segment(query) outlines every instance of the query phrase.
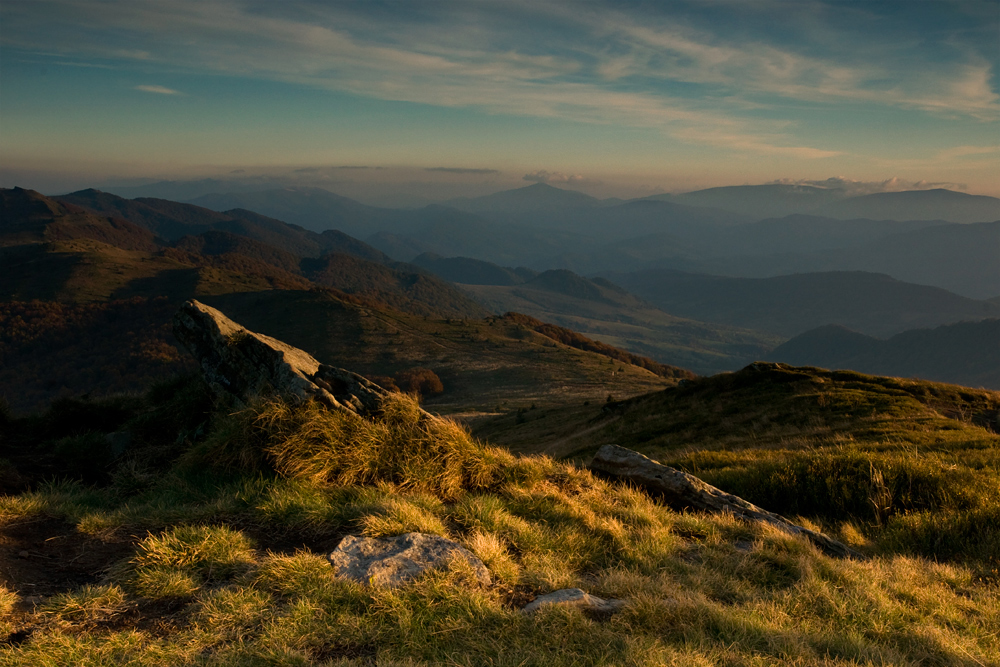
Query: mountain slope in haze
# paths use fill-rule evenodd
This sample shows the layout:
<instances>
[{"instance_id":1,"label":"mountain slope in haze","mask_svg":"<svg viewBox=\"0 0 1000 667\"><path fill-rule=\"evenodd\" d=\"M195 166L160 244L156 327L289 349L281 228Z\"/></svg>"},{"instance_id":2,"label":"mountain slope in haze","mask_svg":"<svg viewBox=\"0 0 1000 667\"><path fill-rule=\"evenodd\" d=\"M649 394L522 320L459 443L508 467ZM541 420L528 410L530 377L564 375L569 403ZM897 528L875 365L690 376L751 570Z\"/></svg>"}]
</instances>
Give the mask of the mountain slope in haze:
<instances>
[{"instance_id":1,"label":"mountain slope in haze","mask_svg":"<svg viewBox=\"0 0 1000 667\"><path fill-rule=\"evenodd\" d=\"M759 255L769 256L781 253L808 253L846 248L874 242L891 235L907 233L936 225L933 221L908 220L904 221L860 219L841 220L809 215L796 214L778 218L770 218L728 229L717 235L711 248L699 248L702 253L710 252L716 256Z\"/></svg>"},{"instance_id":2,"label":"mountain slope in haze","mask_svg":"<svg viewBox=\"0 0 1000 667\"><path fill-rule=\"evenodd\" d=\"M577 191L559 188L543 183L537 183L532 185L473 198L458 198L444 202L447 206L472 213L491 214L505 217L545 211L562 211L566 209L577 209L590 208L605 205L601 200Z\"/></svg>"},{"instance_id":3,"label":"mountain slope in haze","mask_svg":"<svg viewBox=\"0 0 1000 667\"><path fill-rule=\"evenodd\" d=\"M385 227L396 226L403 217L394 210L371 207L321 188L307 187L291 187L250 192L213 193L194 198L190 203L218 211L234 209L247 209L301 226L316 233L335 228L351 235L368 235Z\"/></svg>"},{"instance_id":4,"label":"mountain slope in haze","mask_svg":"<svg viewBox=\"0 0 1000 667\"><path fill-rule=\"evenodd\" d=\"M551 270L516 285L461 285L464 290L485 307L498 314L514 311L579 332L603 342L664 363L690 369L703 375L738 368L751 360L760 358L781 341L782 337L718 324L710 324L671 315L630 294L618 286L599 278L590 280L564 270Z\"/></svg>"},{"instance_id":5,"label":"mountain slope in haze","mask_svg":"<svg viewBox=\"0 0 1000 667\"><path fill-rule=\"evenodd\" d=\"M835 325L829 325L806 332L788 341L769 353L768 359L796 365L850 370L879 375L917 378L1000 390L1000 319L988 319L977 322L962 322L929 329L919 329L902 332L886 340L866 336Z\"/></svg>"},{"instance_id":6,"label":"mountain slope in haze","mask_svg":"<svg viewBox=\"0 0 1000 667\"><path fill-rule=\"evenodd\" d=\"M434 253L424 253L412 259L411 263L427 270L451 282L472 285L515 285L523 282L535 273L523 268L520 272L488 262L465 257L452 257L446 258Z\"/></svg>"},{"instance_id":7,"label":"mountain slope in haze","mask_svg":"<svg viewBox=\"0 0 1000 667\"><path fill-rule=\"evenodd\" d=\"M944 189L878 193L849 198L821 206L814 210L815 214L835 218L846 219L857 218L903 220L937 220L959 223L993 222L1000 219L1000 199L993 197L967 194Z\"/></svg>"},{"instance_id":8,"label":"mountain slope in haze","mask_svg":"<svg viewBox=\"0 0 1000 667\"><path fill-rule=\"evenodd\" d=\"M660 262L661 266L693 272L749 277L764 277L795 273L834 271L862 271L888 274L899 280L938 287L975 299L991 298L1000 291L1000 221L988 223L980 223L933 225L907 232L889 235L864 244L826 251L789 253L772 255L734 256L695 260L677 259Z\"/></svg>"},{"instance_id":9,"label":"mountain slope in haze","mask_svg":"<svg viewBox=\"0 0 1000 667\"><path fill-rule=\"evenodd\" d=\"M838 324L873 336L889 336L908 329L1000 316L995 303L966 298L938 288L901 282L886 275L861 272L806 273L766 278L735 278L661 270L606 275L609 279L667 312L679 316L759 330L790 337L827 324Z\"/></svg>"},{"instance_id":10,"label":"mountain slope in haze","mask_svg":"<svg viewBox=\"0 0 1000 667\"><path fill-rule=\"evenodd\" d=\"M844 198L843 191L803 185L768 184L764 185L729 186L712 188L674 195L655 195L648 199L661 199L691 206L709 207L721 209L758 219L781 217L813 210L823 205Z\"/></svg>"}]
</instances>

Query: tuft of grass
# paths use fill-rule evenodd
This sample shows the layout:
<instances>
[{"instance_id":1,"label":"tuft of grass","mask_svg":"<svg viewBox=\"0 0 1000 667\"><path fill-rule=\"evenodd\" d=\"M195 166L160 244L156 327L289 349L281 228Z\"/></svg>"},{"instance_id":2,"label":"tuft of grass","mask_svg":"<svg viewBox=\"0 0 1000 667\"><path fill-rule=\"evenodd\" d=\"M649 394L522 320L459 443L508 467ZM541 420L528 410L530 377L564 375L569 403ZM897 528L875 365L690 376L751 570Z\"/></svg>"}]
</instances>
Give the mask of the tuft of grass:
<instances>
[{"instance_id":1,"label":"tuft of grass","mask_svg":"<svg viewBox=\"0 0 1000 667\"><path fill-rule=\"evenodd\" d=\"M245 535L226 526L202 526L180 525L157 534L150 534L137 545L137 553L128 565L129 574L127 578L138 594L153 598L189 595L206 582L225 581L248 570L255 561L254 545Z\"/></svg>"},{"instance_id":2,"label":"tuft of grass","mask_svg":"<svg viewBox=\"0 0 1000 667\"><path fill-rule=\"evenodd\" d=\"M203 460L221 462L237 467L259 467L267 463L283 476L322 485L351 485L387 482L402 488L429 491L445 499L458 497L464 490L489 487L500 481L502 464L510 459L510 454L477 443L463 427L453 421L427 415L421 411L414 396L390 393L383 402L377 419L366 419L349 412L328 410L316 403L294 408L285 402L275 401L251 407L237 414L208 444L201 456Z\"/></svg>"},{"instance_id":3,"label":"tuft of grass","mask_svg":"<svg viewBox=\"0 0 1000 667\"><path fill-rule=\"evenodd\" d=\"M439 515L443 513L443 505L437 496L417 493L387 497L373 508L373 513L365 515L361 520L362 531L368 536L390 536L413 532L429 533L448 537L448 532Z\"/></svg>"},{"instance_id":4,"label":"tuft of grass","mask_svg":"<svg viewBox=\"0 0 1000 667\"><path fill-rule=\"evenodd\" d=\"M49 616L64 622L76 624L101 620L114 616L125 608L127 601L125 592L117 585L87 585L75 590L57 594L47 599L40 609L42 616Z\"/></svg>"}]
</instances>

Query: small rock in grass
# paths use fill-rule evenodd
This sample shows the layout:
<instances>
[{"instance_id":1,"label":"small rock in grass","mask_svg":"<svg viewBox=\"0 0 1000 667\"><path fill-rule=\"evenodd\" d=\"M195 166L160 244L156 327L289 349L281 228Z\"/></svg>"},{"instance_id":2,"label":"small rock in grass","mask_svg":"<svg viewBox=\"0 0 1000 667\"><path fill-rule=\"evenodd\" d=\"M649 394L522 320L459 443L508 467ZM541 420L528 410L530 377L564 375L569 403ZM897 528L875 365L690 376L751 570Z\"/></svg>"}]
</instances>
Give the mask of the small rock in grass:
<instances>
[{"instance_id":1,"label":"small rock in grass","mask_svg":"<svg viewBox=\"0 0 1000 667\"><path fill-rule=\"evenodd\" d=\"M20 558L29 558L31 553L26 550L22 550L18 554Z\"/></svg>"},{"instance_id":2,"label":"small rock in grass","mask_svg":"<svg viewBox=\"0 0 1000 667\"><path fill-rule=\"evenodd\" d=\"M626 605L626 601L610 599L606 600L588 594L577 588L563 589L538 597L521 610L526 613L532 613L547 605L560 605L580 607L588 611L603 614L610 614L618 611Z\"/></svg>"},{"instance_id":3,"label":"small rock in grass","mask_svg":"<svg viewBox=\"0 0 1000 667\"><path fill-rule=\"evenodd\" d=\"M488 569L478 557L454 541L435 535L416 533L409 533L392 537L376 538L346 536L328 556L338 576L373 586L386 587L398 587L430 570L444 567L451 559L460 558L466 560L470 564L477 579L484 584L489 584L491 579Z\"/></svg>"}]
</instances>

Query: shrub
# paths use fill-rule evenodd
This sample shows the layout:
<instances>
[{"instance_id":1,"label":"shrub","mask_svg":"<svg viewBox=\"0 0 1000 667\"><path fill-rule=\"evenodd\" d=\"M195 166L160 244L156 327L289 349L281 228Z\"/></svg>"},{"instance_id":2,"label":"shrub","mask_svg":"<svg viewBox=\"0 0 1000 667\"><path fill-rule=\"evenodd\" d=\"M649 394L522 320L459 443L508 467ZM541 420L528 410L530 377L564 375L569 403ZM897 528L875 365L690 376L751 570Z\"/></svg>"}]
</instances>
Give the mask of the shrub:
<instances>
[{"instance_id":1,"label":"shrub","mask_svg":"<svg viewBox=\"0 0 1000 667\"><path fill-rule=\"evenodd\" d=\"M396 385L404 392L418 394L425 397L440 394L444 392L444 387L439 377L430 369L418 367L396 373L395 379Z\"/></svg>"}]
</instances>

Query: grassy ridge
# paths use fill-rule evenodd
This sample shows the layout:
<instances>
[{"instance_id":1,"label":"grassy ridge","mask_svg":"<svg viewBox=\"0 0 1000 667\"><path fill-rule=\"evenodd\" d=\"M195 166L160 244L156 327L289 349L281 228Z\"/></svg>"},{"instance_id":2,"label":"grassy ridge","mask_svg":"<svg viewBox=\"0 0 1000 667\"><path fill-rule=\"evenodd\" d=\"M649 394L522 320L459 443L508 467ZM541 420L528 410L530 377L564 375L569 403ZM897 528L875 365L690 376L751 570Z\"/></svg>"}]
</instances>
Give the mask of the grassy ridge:
<instances>
[{"instance_id":1,"label":"grassy ridge","mask_svg":"<svg viewBox=\"0 0 1000 667\"><path fill-rule=\"evenodd\" d=\"M537 450L585 461L603 443L612 442L641 451L657 460L685 470L768 509L791 516L805 515L834 528L848 521L878 547L894 551L901 549L935 558L966 558L992 578L1000 571L1000 507L994 490L1000 487L1000 393L957 386L777 364L755 364L739 372L694 380L679 387L598 408L572 408L551 412L544 421L517 423L509 419L482 424L477 433L520 451Z\"/></svg>"},{"instance_id":2,"label":"grassy ridge","mask_svg":"<svg viewBox=\"0 0 1000 667\"><path fill-rule=\"evenodd\" d=\"M988 664L1000 659L994 619L1000 615L1000 593L965 566L935 563L888 551L869 561L833 561L793 537L728 519L675 513L627 486L609 484L571 465L537 456L522 458L480 444L455 425L421 419L414 406L397 395L379 419L363 424L309 408L301 412L273 402L236 415L203 413L205 434L157 473L142 468L143 458L119 462L112 482L90 487L75 483L49 484L0 502L3 530L43 516L60 516L95 543L132 535L102 577L29 603L15 582L5 581L3 631L33 631L0 648L0 661L9 664L293 665L434 664L546 665L575 664L824 664ZM414 530L445 535L462 543L486 562L495 583L483 588L460 565L432 574L398 590L375 590L336 579L322 554L344 534L391 535ZM539 593L574 585L597 595L630 600L628 608L611 618L591 618L579 610L550 608L528 617L518 608ZM102 425L106 430L149 418L149 411L189 411L201 402L180 382ZM841 534L862 550L872 550L857 531ZM398 457L397 438L414 444L407 458ZM54 414L33 423L37 433L58 417ZM252 441L254 456L238 455Z\"/></svg>"}]
</instances>

